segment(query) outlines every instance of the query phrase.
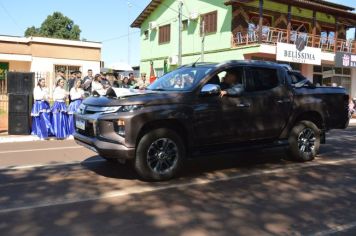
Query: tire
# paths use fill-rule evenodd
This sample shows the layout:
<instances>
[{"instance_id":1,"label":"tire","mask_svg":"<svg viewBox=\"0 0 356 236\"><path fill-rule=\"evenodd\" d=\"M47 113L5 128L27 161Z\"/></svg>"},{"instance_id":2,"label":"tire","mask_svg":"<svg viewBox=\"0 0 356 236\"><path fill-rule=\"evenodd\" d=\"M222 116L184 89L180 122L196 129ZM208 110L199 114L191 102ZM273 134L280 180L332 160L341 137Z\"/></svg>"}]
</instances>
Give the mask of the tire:
<instances>
[{"instance_id":1,"label":"tire","mask_svg":"<svg viewBox=\"0 0 356 236\"><path fill-rule=\"evenodd\" d=\"M294 126L290 133L288 141L289 141L289 147L288 152L294 160L302 162L312 161L319 152L320 144L320 131L316 125L312 122L308 121L301 121Z\"/></svg>"},{"instance_id":2,"label":"tire","mask_svg":"<svg viewBox=\"0 0 356 236\"><path fill-rule=\"evenodd\" d=\"M151 131L145 134L140 140L137 147L134 165L136 171L144 180L157 181L168 180L175 176L181 167L185 153L185 147L181 138L177 133L172 130L162 128Z\"/></svg>"}]
</instances>

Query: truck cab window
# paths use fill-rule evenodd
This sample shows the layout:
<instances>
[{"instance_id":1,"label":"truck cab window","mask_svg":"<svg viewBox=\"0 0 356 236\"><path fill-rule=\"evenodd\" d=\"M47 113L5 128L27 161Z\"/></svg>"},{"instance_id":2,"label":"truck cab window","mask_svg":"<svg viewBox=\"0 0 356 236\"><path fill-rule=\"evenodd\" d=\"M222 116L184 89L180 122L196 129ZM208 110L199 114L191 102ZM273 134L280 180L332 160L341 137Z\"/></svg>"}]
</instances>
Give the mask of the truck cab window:
<instances>
[{"instance_id":1,"label":"truck cab window","mask_svg":"<svg viewBox=\"0 0 356 236\"><path fill-rule=\"evenodd\" d=\"M279 81L277 71L276 69L267 68L249 67L250 68L246 68L246 86L247 84L246 90L249 91L259 91L268 90L278 86L279 85Z\"/></svg>"}]
</instances>

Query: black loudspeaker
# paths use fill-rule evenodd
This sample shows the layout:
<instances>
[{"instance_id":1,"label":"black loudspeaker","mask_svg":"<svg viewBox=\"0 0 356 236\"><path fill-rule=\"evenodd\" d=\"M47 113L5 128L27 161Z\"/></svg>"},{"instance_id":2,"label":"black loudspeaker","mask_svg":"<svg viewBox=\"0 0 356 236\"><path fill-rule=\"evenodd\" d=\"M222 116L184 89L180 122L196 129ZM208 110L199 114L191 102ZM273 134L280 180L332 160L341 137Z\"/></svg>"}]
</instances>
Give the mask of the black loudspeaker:
<instances>
[{"instance_id":1,"label":"black loudspeaker","mask_svg":"<svg viewBox=\"0 0 356 236\"><path fill-rule=\"evenodd\" d=\"M13 113L9 112L9 115L8 134L13 135L26 135L30 134L30 117L28 114L22 113Z\"/></svg>"},{"instance_id":2,"label":"black loudspeaker","mask_svg":"<svg viewBox=\"0 0 356 236\"><path fill-rule=\"evenodd\" d=\"M30 109L30 95L28 94L16 94L10 93L9 96L9 110L8 108L9 113L29 113Z\"/></svg>"},{"instance_id":3,"label":"black loudspeaker","mask_svg":"<svg viewBox=\"0 0 356 236\"><path fill-rule=\"evenodd\" d=\"M8 93L23 93L31 94L33 93L34 83L34 78L35 74L31 72L30 73L16 72L8 72L7 75L7 89Z\"/></svg>"},{"instance_id":4,"label":"black loudspeaker","mask_svg":"<svg viewBox=\"0 0 356 236\"><path fill-rule=\"evenodd\" d=\"M9 113L8 124L8 133L11 135L23 135L30 134L31 117L30 114L32 103L32 95L26 94L18 94L10 93L9 96L9 105L8 109Z\"/></svg>"}]
</instances>

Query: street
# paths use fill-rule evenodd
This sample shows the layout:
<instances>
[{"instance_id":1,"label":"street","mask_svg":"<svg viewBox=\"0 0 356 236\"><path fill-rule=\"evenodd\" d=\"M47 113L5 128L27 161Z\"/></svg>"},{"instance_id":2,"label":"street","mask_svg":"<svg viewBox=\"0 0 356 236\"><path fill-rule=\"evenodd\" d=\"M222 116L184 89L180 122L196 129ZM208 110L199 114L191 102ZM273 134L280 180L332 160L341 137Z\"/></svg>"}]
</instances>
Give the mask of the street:
<instances>
[{"instance_id":1,"label":"street","mask_svg":"<svg viewBox=\"0 0 356 236\"><path fill-rule=\"evenodd\" d=\"M225 156L202 158L188 161L179 177L170 181L162 182L147 182L141 181L130 166L107 162L93 152L78 145L73 140L61 141L41 141L0 144L0 235L178 235L345 235L356 235L356 126L352 126L345 130L333 130L327 136L327 144L321 146L320 154L313 162L299 163L286 160L283 150L273 150L242 153L233 153Z\"/></svg>"}]
</instances>

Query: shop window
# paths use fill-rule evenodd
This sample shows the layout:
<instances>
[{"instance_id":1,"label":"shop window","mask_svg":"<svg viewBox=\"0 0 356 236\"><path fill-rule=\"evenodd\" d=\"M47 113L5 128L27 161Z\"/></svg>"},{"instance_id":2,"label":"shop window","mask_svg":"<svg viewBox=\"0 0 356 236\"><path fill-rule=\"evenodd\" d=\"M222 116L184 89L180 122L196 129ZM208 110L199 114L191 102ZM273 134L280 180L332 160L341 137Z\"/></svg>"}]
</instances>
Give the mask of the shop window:
<instances>
[{"instance_id":1,"label":"shop window","mask_svg":"<svg viewBox=\"0 0 356 236\"><path fill-rule=\"evenodd\" d=\"M170 42L170 24L162 26L159 27L159 44L168 43Z\"/></svg>"},{"instance_id":2,"label":"shop window","mask_svg":"<svg viewBox=\"0 0 356 236\"><path fill-rule=\"evenodd\" d=\"M351 75L350 77L351 72L349 68L332 67L332 66L327 65L325 66L314 66L313 82L314 84L324 86L340 86L345 88L347 92L350 92L351 86ZM325 71L333 71L335 72L329 76L331 77L323 78L323 72L327 72Z\"/></svg>"},{"instance_id":3,"label":"shop window","mask_svg":"<svg viewBox=\"0 0 356 236\"><path fill-rule=\"evenodd\" d=\"M343 74L346 75L351 75L351 71L350 68L343 68Z\"/></svg>"},{"instance_id":4,"label":"shop window","mask_svg":"<svg viewBox=\"0 0 356 236\"><path fill-rule=\"evenodd\" d=\"M313 69L314 72L320 72L321 74L322 70L322 67L320 66L314 66Z\"/></svg>"},{"instance_id":5,"label":"shop window","mask_svg":"<svg viewBox=\"0 0 356 236\"><path fill-rule=\"evenodd\" d=\"M317 86L321 86L322 84L322 75L320 74L314 74L313 77L313 84Z\"/></svg>"},{"instance_id":6,"label":"shop window","mask_svg":"<svg viewBox=\"0 0 356 236\"><path fill-rule=\"evenodd\" d=\"M337 67L333 70L335 70L335 74L342 74L342 68L338 67Z\"/></svg>"},{"instance_id":7,"label":"shop window","mask_svg":"<svg viewBox=\"0 0 356 236\"><path fill-rule=\"evenodd\" d=\"M204 34L205 33L216 33L217 31L217 11L213 11L215 12L210 12L202 15L201 18L201 25L200 23L201 31L201 36L204 28ZM203 26L204 23L204 27Z\"/></svg>"}]
</instances>

